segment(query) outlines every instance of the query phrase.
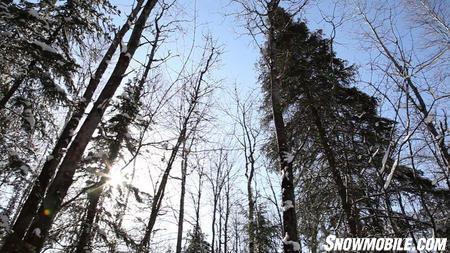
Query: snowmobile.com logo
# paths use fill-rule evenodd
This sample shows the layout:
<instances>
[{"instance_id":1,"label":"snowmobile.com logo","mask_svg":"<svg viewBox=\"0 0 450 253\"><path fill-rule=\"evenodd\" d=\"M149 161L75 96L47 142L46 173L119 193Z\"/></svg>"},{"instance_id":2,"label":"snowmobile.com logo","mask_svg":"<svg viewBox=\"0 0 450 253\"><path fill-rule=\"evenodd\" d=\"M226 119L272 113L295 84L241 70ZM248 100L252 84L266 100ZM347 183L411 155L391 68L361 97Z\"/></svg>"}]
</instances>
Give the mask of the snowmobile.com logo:
<instances>
[{"instance_id":1,"label":"snowmobile.com logo","mask_svg":"<svg viewBox=\"0 0 450 253\"><path fill-rule=\"evenodd\" d=\"M417 244L410 238L338 238L334 235L329 235L326 239L326 244L323 248L327 251L397 251L414 251L416 250L421 252L426 250L435 252L440 251L444 251L446 247L447 238L420 238L416 240Z\"/></svg>"}]
</instances>

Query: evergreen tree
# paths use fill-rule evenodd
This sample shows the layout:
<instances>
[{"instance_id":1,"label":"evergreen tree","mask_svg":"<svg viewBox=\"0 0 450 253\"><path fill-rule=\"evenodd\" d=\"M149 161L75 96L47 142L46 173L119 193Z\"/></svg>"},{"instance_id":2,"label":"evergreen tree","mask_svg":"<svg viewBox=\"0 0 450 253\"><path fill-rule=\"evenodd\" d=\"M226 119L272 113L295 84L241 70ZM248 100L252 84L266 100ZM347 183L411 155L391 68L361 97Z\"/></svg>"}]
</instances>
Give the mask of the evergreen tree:
<instances>
[{"instance_id":1,"label":"evergreen tree","mask_svg":"<svg viewBox=\"0 0 450 253\"><path fill-rule=\"evenodd\" d=\"M199 226L195 226L193 230L189 232L188 233L187 237L188 237L187 245L188 245L185 251L185 253L207 253L211 252L211 247L210 245L206 240L204 233L202 233L201 229Z\"/></svg>"},{"instance_id":2,"label":"evergreen tree","mask_svg":"<svg viewBox=\"0 0 450 253\"><path fill-rule=\"evenodd\" d=\"M87 214L82 226L81 234L78 240L76 252L84 252L87 248L92 249L91 243L95 227L95 217L99 215L98 211L100 208L100 199L102 196L104 188L108 181L111 168L114 164L119 155L120 150L125 146L132 150L135 149L134 141L131 137L130 132L130 126L133 122L138 114L141 103L140 100L145 79L144 77L139 83L138 80L129 80L122 93L119 97L119 103L112 106L115 115L99 128L99 135L93 139L98 153L104 154L101 160L100 167L95 173L101 175L97 183L90 187L88 191L88 196L89 204L87 208Z\"/></svg>"},{"instance_id":3,"label":"evergreen tree","mask_svg":"<svg viewBox=\"0 0 450 253\"><path fill-rule=\"evenodd\" d=\"M272 223L268 216L266 208L264 204L259 204L255 211L255 220L253 224L248 229L254 234L255 252L260 253L267 252L278 252L275 250L277 247L276 235L279 234L279 229L276 225Z\"/></svg>"},{"instance_id":4,"label":"evergreen tree","mask_svg":"<svg viewBox=\"0 0 450 253\"><path fill-rule=\"evenodd\" d=\"M5 31L0 34L1 41L0 46L0 62L2 62L0 80L2 91L0 98L0 111L4 109L9 100L21 89L21 93L36 93L52 101L65 98L65 91L58 83L58 78L63 78L65 88L70 91L74 88L72 76L75 72L77 65L73 55L74 50L85 50L85 37L94 34L99 37L109 32L104 30L105 25L108 25L108 20L105 14L114 11L114 7L107 1L99 1L72 0L56 4L56 1L2 1L0 11L0 30Z\"/></svg>"},{"instance_id":5,"label":"evergreen tree","mask_svg":"<svg viewBox=\"0 0 450 253\"><path fill-rule=\"evenodd\" d=\"M351 86L355 69L336 57L330 46L330 41L322 38L322 31L310 32L304 22L293 22L283 9L278 8L274 24L276 50L274 63L280 71L277 78L282 79L281 104L285 117L289 143L295 152L293 156L295 168L299 169L299 181L297 202L299 202L300 230L305 237L309 248L315 253L319 242L331 229L343 235L350 234L354 236L385 236L392 231L399 237L409 235L403 231L411 231L411 226L427 228L401 210L394 207L398 204L401 208L400 194L421 196L424 190L428 193L429 201L437 201L443 205L446 199L438 196L440 191L416 169L400 165L396 174L391 178L396 186L386 189L385 183L388 172L382 168L396 166L389 149L395 149L390 144L391 136L395 134L394 121L377 116L377 100ZM272 117L270 107L270 74L267 69L262 68L261 79L265 96L266 124ZM275 136L265 149L270 157L275 157ZM339 225L341 210L345 215L347 226Z\"/></svg>"},{"instance_id":6,"label":"evergreen tree","mask_svg":"<svg viewBox=\"0 0 450 253\"><path fill-rule=\"evenodd\" d=\"M348 66L331 51L329 41L322 38L321 31L310 32L304 22L292 22L290 17L283 9L277 8L273 24L275 37L274 42L276 48L274 65L279 69L278 77L282 83L280 104L285 115L289 143L296 154L290 157L298 156L297 168L299 163L309 161L310 165L320 166L321 173L327 174L334 183L333 192L337 192L340 200L340 205L346 216L348 231L355 236L359 234L361 230L358 217L358 208L351 201L358 198L359 182L355 182L348 176L358 174L365 166L361 164L369 159L366 147L374 148L381 146L391 130L391 121L376 116L376 108L377 104L375 99L354 88L349 87L356 69L352 66ZM261 78L266 99L264 108L269 108L268 104L270 100L269 74L264 68ZM272 110L267 110L267 118L271 117Z\"/></svg>"}]
</instances>

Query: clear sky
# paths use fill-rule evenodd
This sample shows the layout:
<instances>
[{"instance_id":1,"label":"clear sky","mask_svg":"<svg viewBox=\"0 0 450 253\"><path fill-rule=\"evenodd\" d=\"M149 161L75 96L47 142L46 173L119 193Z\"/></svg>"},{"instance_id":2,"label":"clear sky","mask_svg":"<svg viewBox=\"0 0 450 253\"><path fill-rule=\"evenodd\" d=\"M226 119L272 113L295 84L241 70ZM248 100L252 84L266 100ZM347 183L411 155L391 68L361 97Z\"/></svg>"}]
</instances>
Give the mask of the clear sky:
<instances>
[{"instance_id":1,"label":"clear sky","mask_svg":"<svg viewBox=\"0 0 450 253\"><path fill-rule=\"evenodd\" d=\"M211 33L212 35L223 48L222 62L222 66L220 70L215 73L224 78L225 78L225 86L232 87L235 81L239 87L244 90L256 88L259 92L259 85L257 81L258 74L255 67L260 56L259 50L255 45L251 37L247 35L245 29L234 14L239 10L239 6L229 0L197 0L195 1L181 1L180 3L186 7L186 13L193 14L195 9L197 10L197 23L199 27L197 32L197 36L207 32ZM342 26L338 28L335 40L334 49L339 57L347 61L351 64L363 65L369 58L361 53L361 43L358 39L355 31L361 29L358 27L353 27L350 22L345 22ZM338 21L340 15L346 15L339 7L334 8L334 4L332 0L321 0L319 1L310 1L301 17L303 21L307 21L309 28L313 31L321 28L324 32L324 38L329 37L331 32L331 26L323 21L322 15L331 15L334 11Z\"/></svg>"}]
</instances>

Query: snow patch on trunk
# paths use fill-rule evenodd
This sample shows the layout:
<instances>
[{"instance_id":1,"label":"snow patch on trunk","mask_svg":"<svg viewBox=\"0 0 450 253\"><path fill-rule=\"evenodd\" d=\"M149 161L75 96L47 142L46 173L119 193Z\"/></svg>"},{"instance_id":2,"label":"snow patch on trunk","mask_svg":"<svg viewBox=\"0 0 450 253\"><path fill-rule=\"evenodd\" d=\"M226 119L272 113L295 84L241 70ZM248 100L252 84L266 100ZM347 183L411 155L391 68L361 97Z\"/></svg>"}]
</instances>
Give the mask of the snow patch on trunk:
<instances>
[{"instance_id":1,"label":"snow patch on trunk","mask_svg":"<svg viewBox=\"0 0 450 253\"><path fill-rule=\"evenodd\" d=\"M295 157L294 154L292 154L288 152L284 152L283 155L283 160L288 163L292 163Z\"/></svg>"},{"instance_id":2,"label":"snow patch on trunk","mask_svg":"<svg viewBox=\"0 0 450 253\"><path fill-rule=\"evenodd\" d=\"M293 202L291 200L287 200L287 202L286 200L282 206L283 212L285 212L289 210L290 208L294 208Z\"/></svg>"},{"instance_id":3,"label":"snow patch on trunk","mask_svg":"<svg viewBox=\"0 0 450 253\"><path fill-rule=\"evenodd\" d=\"M281 179L282 181L284 177L285 178L288 180L289 180L289 173L284 170L282 170L282 174Z\"/></svg>"},{"instance_id":4,"label":"snow patch on trunk","mask_svg":"<svg viewBox=\"0 0 450 253\"><path fill-rule=\"evenodd\" d=\"M124 41L121 41L120 45L120 49L122 53L127 53L128 48L127 47L127 46Z\"/></svg>"},{"instance_id":5,"label":"snow patch on trunk","mask_svg":"<svg viewBox=\"0 0 450 253\"><path fill-rule=\"evenodd\" d=\"M300 244L298 242L294 241L290 241L289 239L289 235L286 233L285 232L285 237L283 239L283 243L286 245L292 245L292 247L294 251L299 251L300 249Z\"/></svg>"},{"instance_id":6,"label":"snow patch on trunk","mask_svg":"<svg viewBox=\"0 0 450 253\"><path fill-rule=\"evenodd\" d=\"M434 121L435 117L434 116L429 114L424 120L424 122L428 124Z\"/></svg>"},{"instance_id":7,"label":"snow patch on trunk","mask_svg":"<svg viewBox=\"0 0 450 253\"><path fill-rule=\"evenodd\" d=\"M40 228L35 228L32 232L32 234L40 238L41 238L41 232Z\"/></svg>"}]
</instances>

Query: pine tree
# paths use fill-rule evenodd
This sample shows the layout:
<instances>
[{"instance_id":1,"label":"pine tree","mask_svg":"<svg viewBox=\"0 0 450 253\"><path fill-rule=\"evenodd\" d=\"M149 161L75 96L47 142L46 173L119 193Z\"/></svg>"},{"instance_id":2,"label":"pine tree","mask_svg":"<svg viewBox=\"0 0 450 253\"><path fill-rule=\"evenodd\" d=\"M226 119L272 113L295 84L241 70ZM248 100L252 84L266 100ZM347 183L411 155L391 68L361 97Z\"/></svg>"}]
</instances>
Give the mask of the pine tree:
<instances>
[{"instance_id":1,"label":"pine tree","mask_svg":"<svg viewBox=\"0 0 450 253\"><path fill-rule=\"evenodd\" d=\"M111 168L114 164L119 155L121 149L125 146L134 150L132 143L135 141L130 138L129 129L138 114L141 102L140 101L145 77L139 83L138 80L129 80L124 89L124 92L119 97L120 100L118 104L112 106L116 114L105 124L101 127L99 136L93 139L96 143L96 148L98 152L103 151L105 155L102 160L102 165L97 173L101 176L97 183L88 189L88 198L89 204L87 208L87 215L83 222L80 236L78 240L76 252L85 252L87 248L90 249L92 248L91 244L95 226L95 218L98 214L101 205L99 201L102 196L104 187L106 186Z\"/></svg>"},{"instance_id":2,"label":"pine tree","mask_svg":"<svg viewBox=\"0 0 450 253\"><path fill-rule=\"evenodd\" d=\"M311 163L319 165L321 160L323 164L321 169L330 173L339 197L341 207L345 214L349 231L354 236L359 235L361 228L358 217L358 210L351 202L358 197L352 195L352 180L348 181L348 175L356 174L361 167L357 165L368 158L361 155L368 153L359 146L363 141L369 146L376 147L380 142L389 133L392 122L376 115L376 100L354 88L349 87L356 69L352 66L348 66L332 52L328 40L322 38L321 31L311 33L304 22L292 22L290 17L283 9L279 8L275 11L273 26L274 30L275 58L273 63L279 71L276 78L281 80L280 105L283 112L286 116L286 127L288 135L289 144L297 154L291 154L292 160L302 152L309 156L301 156L301 163L310 158ZM267 118L271 118L272 113L269 109L271 73L264 69L261 78L266 96L264 107L267 111Z\"/></svg>"},{"instance_id":3,"label":"pine tree","mask_svg":"<svg viewBox=\"0 0 450 253\"><path fill-rule=\"evenodd\" d=\"M48 191L31 226L27 233L26 238L27 243L31 244L38 249L42 248L44 241L48 235L49 230L55 216L61 208L62 201L73 181L73 176L81 159L83 153L91 137L107 108L110 100L124 77L124 74L130 62L131 58L139 45L140 38L145 27L145 23L157 1L152 0L147 2L138 19L128 42L127 49L122 51L115 67L105 87L100 94L98 100L94 103L94 107L88 115L80 130L75 138L59 168L59 170ZM35 231L43 231L38 237ZM47 212L44 210L52 210Z\"/></svg>"},{"instance_id":4,"label":"pine tree","mask_svg":"<svg viewBox=\"0 0 450 253\"><path fill-rule=\"evenodd\" d=\"M42 95L50 101L66 100L65 88L71 92L74 88L72 76L78 67L73 55L74 50L85 48L85 37L94 34L99 37L107 35L104 27L108 25L105 13L112 13L116 9L107 1L83 1L67 1L61 4L56 4L50 1L39 1L1 2L0 30L5 31L0 34L1 41L0 46L2 69L0 79L2 86L2 92L0 98L0 111L4 110L7 104L21 88L21 93L32 93L36 95ZM58 83L58 78L63 78L64 88L60 87Z\"/></svg>"},{"instance_id":5,"label":"pine tree","mask_svg":"<svg viewBox=\"0 0 450 253\"><path fill-rule=\"evenodd\" d=\"M193 230L189 232L187 236L188 238L187 245L188 245L185 251L183 252L188 253L207 253L211 252L211 247L209 243L206 240L204 233L202 233L201 229L199 226L195 226Z\"/></svg>"}]
</instances>

